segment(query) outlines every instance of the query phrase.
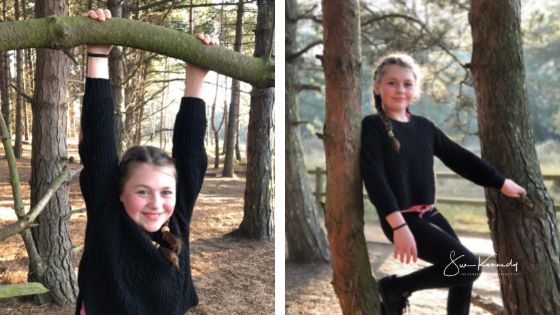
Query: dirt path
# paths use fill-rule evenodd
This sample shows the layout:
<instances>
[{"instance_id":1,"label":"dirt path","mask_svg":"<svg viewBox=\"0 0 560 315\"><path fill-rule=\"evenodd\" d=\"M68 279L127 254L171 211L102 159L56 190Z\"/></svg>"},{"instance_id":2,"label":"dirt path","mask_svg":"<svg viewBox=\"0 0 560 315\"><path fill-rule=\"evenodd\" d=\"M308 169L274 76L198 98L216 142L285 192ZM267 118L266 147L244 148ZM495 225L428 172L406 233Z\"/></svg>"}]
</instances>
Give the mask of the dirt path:
<instances>
[{"instance_id":1,"label":"dirt path","mask_svg":"<svg viewBox=\"0 0 560 315\"><path fill-rule=\"evenodd\" d=\"M332 315L341 314L339 304L331 284L332 276L332 270L330 265L302 265L286 264L286 315ZM418 264L403 265L392 257L392 245L368 242L368 250L373 271L378 279L390 274L404 275L429 264L419 260ZM410 306L410 314L424 314L428 315L441 314L446 314L446 308L447 290L438 289L416 292L409 298ZM501 305L498 277L495 269L486 268L479 279L475 282L473 292L490 299ZM490 314L477 307L471 305L470 315Z\"/></svg>"},{"instance_id":2,"label":"dirt path","mask_svg":"<svg viewBox=\"0 0 560 315\"><path fill-rule=\"evenodd\" d=\"M236 178L230 179L207 177L196 205L191 226L191 258L193 279L201 304L187 313L192 315L215 314L274 314L274 242L263 243L234 239L225 235L239 227L243 214L244 178ZM0 284L25 283L27 278L27 267L28 261L24 246L19 236L15 236L0 244ZM43 305L39 306L16 299L0 300L0 314L73 314L74 306ZM6 161L0 159L0 227L14 220L13 205ZM73 246L82 245L86 219L85 214L72 215L70 222L71 235ZM27 183L30 177L30 148L28 144L24 146L25 156L17 163L22 183ZM84 207L77 178L72 182L70 196L73 209ZM29 203L29 186L24 184L22 188L27 208ZM71 142L69 154L77 157L76 144ZM81 250L74 256L74 264L76 271L81 254ZM0 145L0 156L3 156L3 147Z\"/></svg>"}]
</instances>

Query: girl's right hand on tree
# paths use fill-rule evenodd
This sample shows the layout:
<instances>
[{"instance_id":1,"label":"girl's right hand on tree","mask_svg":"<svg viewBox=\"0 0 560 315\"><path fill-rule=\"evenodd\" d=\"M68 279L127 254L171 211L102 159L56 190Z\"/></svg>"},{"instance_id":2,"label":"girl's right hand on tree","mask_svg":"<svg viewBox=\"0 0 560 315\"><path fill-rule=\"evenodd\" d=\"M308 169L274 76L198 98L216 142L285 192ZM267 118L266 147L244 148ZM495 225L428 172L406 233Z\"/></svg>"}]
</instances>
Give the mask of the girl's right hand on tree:
<instances>
[{"instance_id":1,"label":"girl's right hand on tree","mask_svg":"<svg viewBox=\"0 0 560 315\"><path fill-rule=\"evenodd\" d=\"M403 227L398 229L393 232L394 252L393 254L395 259L398 259L402 263L406 262L408 265L411 261L416 263L417 259L417 249L415 239L413 235L408 226Z\"/></svg>"},{"instance_id":2,"label":"girl's right hand on tree","mask_svg":"<svg viewBox=\"0 0 560 315\"><path fill-rule=\"evenodd\" d=\"M112 16L110 10L106 9L99 9L95 10L90 10L82 15L98 21L103 22L111 18ZM109 54L112 47L111 45L86 45L87 52L97 54Z\"/></svg>"}]
</instances>

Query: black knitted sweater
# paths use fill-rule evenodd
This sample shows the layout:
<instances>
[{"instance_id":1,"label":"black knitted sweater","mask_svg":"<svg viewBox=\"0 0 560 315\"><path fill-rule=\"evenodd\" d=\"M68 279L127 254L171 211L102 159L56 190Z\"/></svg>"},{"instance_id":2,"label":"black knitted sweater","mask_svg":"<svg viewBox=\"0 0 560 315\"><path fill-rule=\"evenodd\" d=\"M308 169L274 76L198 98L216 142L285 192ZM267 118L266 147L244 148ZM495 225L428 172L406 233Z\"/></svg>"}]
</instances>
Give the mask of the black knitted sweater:
<instances>
[{"instance_id":1,"label":"black knitted sweater","mask_svg":"<svg viewBox=\"0 0 560 315\"><path fill-rule=\"evenodd\" d=\"M420 116L413 115L409 122L401 122L391 119L394 134L401 144L399 155L394 151L381 118L377 113L366 117L362 120L361 149L361 173L369 198L376 208L381 222L385 222L384 218L392 212L405 209L417 204L434 204L436 191L435 185L434 162L434 155L438 157L446 166L465 178L481 186L501 188L505 180L504 176L493 167L472 153L451 140L428 119Z\"/></svg>"},{"instance_id":2,"label":"black knitted sweater","mask_svg":"<svg viewBox=\"0 0 560 315\"><path fill-rule=\"evenodd\" d=\"M192 281L189 254L189 224L196 199L201 188L207 165L207 158L204 146L206 122L204 101L197 98L183 98L175 122L172 154L177 166L177 182L176 205L169 225L172 232L182 239L182 250L179 256L179 267L178 271L152 244L152 240L161 241L161 232L147 233L128 217L118 197L118 160L115 140L114 109L109 80L87 78L81 122L82 139L79 145L79 152L84 167L80 176L80 183L87 209L87 222L83 255L79 267L78 283L80 288L76 310L77 315L83 301L87 315L106 314L164 314L168 315L183 314L191 307L199 303Z\"/></svg>"}]
</instances>

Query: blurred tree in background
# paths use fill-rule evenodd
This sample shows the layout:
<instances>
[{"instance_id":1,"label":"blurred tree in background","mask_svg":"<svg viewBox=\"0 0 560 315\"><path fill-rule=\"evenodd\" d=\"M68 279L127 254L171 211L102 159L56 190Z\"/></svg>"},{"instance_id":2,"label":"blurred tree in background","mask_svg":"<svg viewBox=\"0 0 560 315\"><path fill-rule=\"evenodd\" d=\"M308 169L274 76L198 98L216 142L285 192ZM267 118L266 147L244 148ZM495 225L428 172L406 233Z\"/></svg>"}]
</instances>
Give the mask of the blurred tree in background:
<instances>
[{"instance_id":1,"label":"blurred tree in background","mask_svg":"<svg viewBox=\"0 0 560 315\"><path fill-rule=\"evenodd\" d=\"M475 99L471 78L464 66L471 60L472 40L467 18L470 2L463 0L446 1L434 0L401 0L397 1L361 1L362 47L363 64L362 69L362 102L364 115L374 112L371 100L371 68L373 63L382 56L393 51L402 51L410 54L421 63L424 76L422 95L411 109L413 113L428 116L447 132L467 145L478 145ZM559 61L560 33L560 1L534 2L523 0L522 5L522 24L529 104L533 119L534 130L537 144L548 140L560 140L560 88ZM315 138L315 133L323 128L325 102L324 91L305 90L299 94L301 120L311 122L301 127L303 141ZM322 36L320 5L319 1L309 1L299 6L299 12L305 12L306 19L301 20L298 32L300 47L320 41ZM301 85L324 86L324 79L320 62L317 58L323 47L318 43L301 56L299 75Z\"/></svg>"}]
</instances>

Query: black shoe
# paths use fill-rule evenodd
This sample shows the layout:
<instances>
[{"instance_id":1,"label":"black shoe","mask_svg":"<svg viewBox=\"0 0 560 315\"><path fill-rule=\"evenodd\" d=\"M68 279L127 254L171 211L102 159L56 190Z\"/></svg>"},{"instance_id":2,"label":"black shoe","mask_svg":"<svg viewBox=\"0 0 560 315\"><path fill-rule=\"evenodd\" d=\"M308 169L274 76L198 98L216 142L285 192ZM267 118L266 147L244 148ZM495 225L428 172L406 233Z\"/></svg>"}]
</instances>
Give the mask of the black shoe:
<instances>
[{"instance_id":1,"label":"black shoe","mask_svg":"<svg viewBox=\"0 0 560 315\"><path fill-rule=\"evenodd\" d=\"M410 295L410 293L402 291L398 286L396 282L396 275L392 275L383 278L379 280L378 286L381 297L384 314L389 315L402 315L405 309L408 305L408 298Z\"/></svg>"}]
</instances>

